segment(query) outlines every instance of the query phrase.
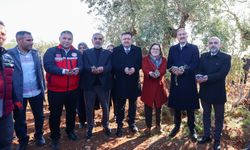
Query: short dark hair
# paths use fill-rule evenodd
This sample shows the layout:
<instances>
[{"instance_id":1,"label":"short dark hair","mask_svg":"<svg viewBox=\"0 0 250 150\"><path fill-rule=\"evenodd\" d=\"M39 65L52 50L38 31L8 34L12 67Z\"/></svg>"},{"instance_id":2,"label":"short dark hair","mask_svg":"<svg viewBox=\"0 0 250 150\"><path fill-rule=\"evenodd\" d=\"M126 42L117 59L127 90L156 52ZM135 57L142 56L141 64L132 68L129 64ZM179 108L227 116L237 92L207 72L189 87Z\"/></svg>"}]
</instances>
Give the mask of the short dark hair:
<instances>
[{"instance_id":1,"label":"short dark hair","mask_svg":"<svg viewBox=\"0 0 250 150\"><path fill-rule=\"evenodd\" d=\"M132 37L133 36L131 32L123 32L121 35L121 36L126 35L130 35Z\"/></svg>"},{"instance_id":2,"label":"short dark hair","mask_svg":"<svg viewBox=\"0 0 250 150\"><path fill-rule=\"evenodd\" d=\"M87 50L88 48L88 47L86 43L82 42L78 44L78 50L80 46L84 46Z\"/></svg>"},{"instance_id":3,"label":"short dark hair","mask_svg":"<svg viewBox=\"0 0 250 150\"><path fill-rule=\"evenodd\" d=\"M159 43L153 43L150 48L148 54L151 54L151 50L154 45L155 45L159 46L160 50L160 56L163 56L163 54L161 46Z\"/></svg>"},{"instance_id":4,"label":"short dark hair","mask_svg":"<svg viewBox=\"0 0 250 150\"><path fill-rule=\"evenodd\" d=\"M22 38L25 34L31 35L31 33L27 31L18 31L16 34L16 39Z\"/></svg>"},{"instance_id":5,"label":"short dark hair","mask_svg":"<svg viewBox=\"0 0 250 150\"><path fill-rule=\"evenodd\" d=\"M61 32L60 36L62 36L64 34L70 34L73 38L73 33L72 32L68 30L65 30Z\"/></svg>"},{"instance_id":6,"label":"short dark hair","mask_svg":"<svg viewBox=\"0 0 250 150\"><path fill-rule=\"evenodd\" d=\"M5 26L4 22L0 20L0 25Z\"/></svg>"}]
</instances>

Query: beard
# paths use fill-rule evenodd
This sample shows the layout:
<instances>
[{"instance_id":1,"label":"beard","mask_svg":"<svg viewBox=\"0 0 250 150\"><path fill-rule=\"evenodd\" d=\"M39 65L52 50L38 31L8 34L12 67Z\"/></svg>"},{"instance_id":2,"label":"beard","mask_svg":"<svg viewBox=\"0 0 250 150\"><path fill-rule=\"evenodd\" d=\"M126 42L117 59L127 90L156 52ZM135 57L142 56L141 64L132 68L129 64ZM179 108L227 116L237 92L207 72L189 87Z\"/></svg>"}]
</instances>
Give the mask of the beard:
<instances>
[{"instance_id":1,"label":"beard","mask_svg":"<svg viewBox=\"0 0 250 150\"><path fill-rule=\"evenodd\" d=\"M216 47L211 47L210 52L213 54L215 54L220 50Z\"/></svg>"}]
</instances>

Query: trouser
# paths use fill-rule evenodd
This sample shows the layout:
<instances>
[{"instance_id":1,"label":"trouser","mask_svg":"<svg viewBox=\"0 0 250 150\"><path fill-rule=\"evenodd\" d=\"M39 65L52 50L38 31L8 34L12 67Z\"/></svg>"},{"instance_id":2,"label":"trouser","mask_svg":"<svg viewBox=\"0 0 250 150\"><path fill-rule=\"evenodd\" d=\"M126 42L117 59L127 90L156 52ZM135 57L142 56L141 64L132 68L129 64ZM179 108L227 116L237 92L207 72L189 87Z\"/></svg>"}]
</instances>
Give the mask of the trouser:
<instances>
[{"instance_id":1,"label":"trouser","mask_svg":"<svg viewBox=\"0 0 250 150\"><path fill-rule=\"evenodd\" d=\"M11 150L11 146L13 137L14 128L13 124L13 120L12 113L11 113L6 116L2 116L4 117L0 118L0 150Z\"/></svg>"},{"instance_id":2,"label":"trouser","mask_svg":"<svg viewBox=\"0 0 250 150\"><path fill-rule=\"evenodd\" d=\"M35 125L35 138L40 138L43 134L44 115L43 110L43 102L44 98L42 93L39 94L39 95L29 98L24 98L23 101L23 109L15 109L14 112L14 118L15 122L14 125L17 138L18 136L19 142L20 143L27 143L29 138L27 134L26 114L26 109L28 101L29 103L34 117Z\"/></svg>"},{"instance_id":3,"label":"trouser","mask_svg":"<svg viewBox=\"0 0 250 150\"><path fill-rule=\"evenodd\" d=\"M187 114L188 122L187 120L188 126L190 131L193 131L195 127L195 120L194 109L187 109L186 112L187 110ZM175 109L174 112L174 122L176 127L180 127L181 121L181 110L179 110Z\"/></svg>"},{"instance_id":4,"label":"trouser","mask_svg":"<svg viewBox=\"0 0 250 150\"><path fill-rule=\"evenodd\" d=\"M204 132L204 136L209 137L210 137L211 123L211 110L213 106L215 117L215 130L214 139L219 141L220 140L223 127L224 117L224 103L222 104L213 104L206 102L203 99L201 102L203 110L203 120Z\"/></svg>"},{"instance_id":5,"label":"trouser","mask_svg":"<svg viewBox=\"0 0 250 150\"><path fill-rule=\"evenodd\" d=\"M122 127L123 126L123 122L125 115L125 109L126 99L117 99L116 104L116 113L117 117L116 122L118 126L118 127ZM136 108L136 99L128 99L129 101L128 117L128 121L129 127L133 127L135 124Z\"/></svg>"},{"instance_id":6,"label":"trouser","mask_svg":"<svg viewBox=\"0 0 250 150\"><path fill-rule=\"evenodd\" d=\"M109 90L105 90L100 86L95 86L93 89L93 90L84 91L84 95L86 104L86 110L87 122L87 126L88 132L92 132L94 122L93 117L94 113L93 115L95 105L95 101L97 97L101 105L102 109L103 116L102 117L102 124L104 128L108 128L109 124L109 98L110 92Z\"/></svg>"},{"instance_id":7,"label":"trouser","mask_svg":"<svg viewBox=\"0 0 250 150\"><path fill-rule=\"evenodd\" d=\"M58 140L60 137L60 118L62 113L63 107L64 106L65 106L66 114L66 133L69 133L74 131L75 126L76 108L78 97L78 90L74 90L65 92L54 92L49 90L48 93L49 108L50 112L49 121L49 125L51 134L50 135L51 139L56 140Z\"/></svg>"},{"instance_id":8,"label":"trouser","mask_svg":"<svg viewBox=\"0 0 250 150\"><path fill-rule=\"evenodd\" d=\"M84 124L86 121L86 113L85 108L86 110L85 103L84 94L83 89L80 88L79 91L79 96L77 106L77 110L79 121L79 122Z\"/></svg>"},{"instance_id":9,"label":"trouser","mask_svg":"<svg viewBox=\"0 0 250 150\"><path fill-rule=\"evenodd\" d=\"M152 114L153 108L148 106L145 104L144 103L145 118L146 126L149 128L153 127L152 126ZM156 108L155 106L156 121L156 126L160 126L161 118L161 108Z\"/></svg>"}]
</instances>

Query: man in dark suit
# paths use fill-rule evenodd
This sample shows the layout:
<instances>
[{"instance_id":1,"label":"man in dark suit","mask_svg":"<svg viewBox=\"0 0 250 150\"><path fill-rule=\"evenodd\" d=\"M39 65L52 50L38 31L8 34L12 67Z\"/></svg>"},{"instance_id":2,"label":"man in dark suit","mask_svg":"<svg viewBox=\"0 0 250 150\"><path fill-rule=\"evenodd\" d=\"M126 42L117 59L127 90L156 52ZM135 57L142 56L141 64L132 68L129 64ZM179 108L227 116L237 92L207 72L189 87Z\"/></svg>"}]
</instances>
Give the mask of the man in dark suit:
<instances>
[{"instance_id":1,"label":"man in dark suit","mask_svg":"<svg viewBox=\"0 0 250 150\"><path fill-rule=\"evenodd\" d=\"M188 119L188 125L190 132L190 138L195 141L197 137L195 130L195 119L194 110L199 108L198 94L196 85L195 76L195 72L198 66L199 60L199 51L197 46L187 42L187 33L184 28L180 28L177 32L177 37L179 44L170 47L168 58L167 68L171 71L171 83L170 87L169 104L168 102L169 107L174 109L174 120L175 126L171 132L170 131L169 137L173 137L179 132L181 121L181 111L186 110Z\"/></svg>"},{"instance_id":2,"label":"man in dark suit","mask_svg":"<svg viewBox=\"0 0 250 150\"><path fill-rule=\"evenodd\" d=\"M199 84L200 82L200 89L199 94L201 102L203 109L203 116L204 134L202 138L198 140L198 144L203 144L211 142L210 134L211 122L211 110L213 106L215 113L215 124L214 147L215 150L220 149L220 143L221 133L223 128L224 114L224 106L226 101L226 97L225 80L231 66L231 56L224 53L220 51L220 39L217 37L212 37L209 39L208 46L210 51L203 54L201 56L199 68L199 74L196 75L196 79Z\"/></svg>"},{"instance_id":3,"label":"man in dark suit","mask_svg":"<svg viewBox=\"0 0 250 150\"><path fill-rule=\"evenodd\" d=\"M136 101L138 96L140 96L141 92L139 80L139 71L141 68L142 55L141 50L139 47L132 45L132 35L130 32L126 32L121 34L121 43L123 43L119 46L114 48L112 58L112 62L114 77L114 89L116 104L116 113L117 117L116 122L118 126L117 129L116 135L121 138L122 134L123 121L125 114L125 109L126 99L129 99L128 119L129 128L133 133L137 133L138 129L135 124L136 106Z\"/></svg>"},{"instance_id":4,"label":"man in dark suit","mask_svg":"<svg viewBox=\"0 0 250 150\"><path fill-rule=\"evenodd\" d=\"M95 33L92 37L92 42L95 48L89 49L83 52L83 60L84 64L83 71L83 81L84 79L83 85L86 104L87 127L87 133L86 138L89 139L92 137L93 123L93 115L95 103L96 98L98 98L100 103L101 104L103 113L102 124L104 128L105 134L109 136L111 133L111 131L109 127L109 97L112 84L112 78L111 71L112 67L111 62L111 52L102 48L103 43L104 39L103 35L99 33Z\"/></svg>"}]
</instances>

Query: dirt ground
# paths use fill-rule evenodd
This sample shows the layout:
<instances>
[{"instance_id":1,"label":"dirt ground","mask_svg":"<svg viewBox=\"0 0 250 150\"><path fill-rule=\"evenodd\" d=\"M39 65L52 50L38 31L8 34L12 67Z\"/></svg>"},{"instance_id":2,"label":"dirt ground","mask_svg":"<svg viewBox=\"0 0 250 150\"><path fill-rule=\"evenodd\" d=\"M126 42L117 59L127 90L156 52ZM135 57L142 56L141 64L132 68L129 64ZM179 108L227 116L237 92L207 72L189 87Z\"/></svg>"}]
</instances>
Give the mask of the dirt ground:
<instances>
[{"instance_id":1,"label":"dirt ground","mask_svg":"<svg viewBox=\"0 0 250 150\"><path fill-rule=\"evenodd\" d=\"M163 149L176 150L182 149L183 150L208 150L212 149L212 144L200 145L189 140L188 135L188 129L186 125L186 118L183 118L182 128L175 138L171 139L167 136L173 127L173 122L171 118L166 118L163 111L162 125L163 133L158 135L153 129L153 134L149 137L145 136L144 132L145 128L145 121L143 115L143 106L142 102L138 99L138 104L137 117L136 121L139 129L139 133L131 134L128 130L127 125L125 122L124 132L125 130L124 136L118 139L115 134L116 130L116 124L113 118L113 110L111 110L110 115L110 126L112 130L112 134L109 138L104 134L103 129L101 125L101 110L97 110L95 113L95 119L96 125L93 131L94 131L93 138L88 142L85 137L86 133L86 126L82 129L78 129L78 121L76 124L76 133L79 139L76 141L69 141L64 130L65 128L65 111L62 116L61 133L60 148L63 150L93 150L97 149L104 150L110 149L121 150L130 150L134 149L138 150L142 150L146 149L153 150ZM242 149L247 143L242 143L241 136L250 137L250 133L245 133L243 134L241 130L236 130L235 128L231 128L229 124L225 125L221 143L223 149L229 150L238 149ZM44 134L46 141L46 145L42 147L37 147L34 142L33 138L34 130L34 123L33 116L30 109L27 109L27 119L28 131L30 138L29 144L26 150L46 150L51 149L51 141L49 137L49 128L48 123L49 113L48 108L49 107L45 106L45 115L44 130ZM229 134L235 132L238 134L238 138L231 140ZM18 143L16 138L13 143L15 148ZM198 134L201 135L201 133Z\"/></svg>"}]
</instances>

